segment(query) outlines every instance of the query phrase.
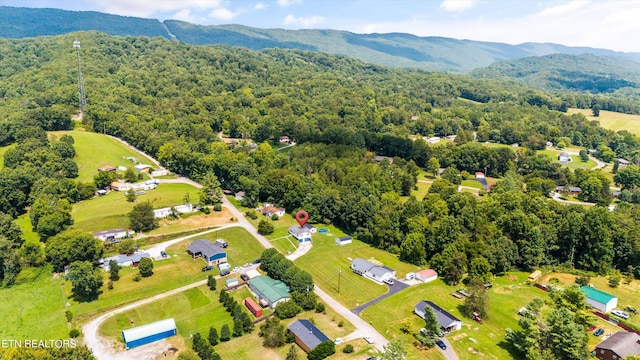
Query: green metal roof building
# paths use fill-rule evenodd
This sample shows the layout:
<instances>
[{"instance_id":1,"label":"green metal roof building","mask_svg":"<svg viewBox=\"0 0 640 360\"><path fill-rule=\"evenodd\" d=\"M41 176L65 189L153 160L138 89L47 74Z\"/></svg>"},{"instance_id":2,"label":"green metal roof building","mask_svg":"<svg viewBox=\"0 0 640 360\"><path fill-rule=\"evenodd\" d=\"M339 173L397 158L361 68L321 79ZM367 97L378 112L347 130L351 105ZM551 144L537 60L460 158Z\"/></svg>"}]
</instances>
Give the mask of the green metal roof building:
<instances>
[{"instance_id":1,"label":"green metal roof building","mask_svg":"<svg viewBox=\"0 0 640 360\"><path fill-rule=\"evenodd\" d=\"M249 287L256 295L260 299L266 300L271 308L275 308L278 303L284 302L290 300L290 290L288 286L281 281L272 279L267 276L259 276L249 280Z\"/></svg>"},{"instance_id":2,"label":"green metal roof building","mask_svg":"<svg viewBox=\"0 0 640 360\"><path fill-rule=\"evenodd\" d=\"M618 302L618 298L612 295L589 286L581 286L580 289L585 293L587 297L586 301L588 305L599 310L604 313L609 312L617 307Z\"/></svg>"}]
</instances>

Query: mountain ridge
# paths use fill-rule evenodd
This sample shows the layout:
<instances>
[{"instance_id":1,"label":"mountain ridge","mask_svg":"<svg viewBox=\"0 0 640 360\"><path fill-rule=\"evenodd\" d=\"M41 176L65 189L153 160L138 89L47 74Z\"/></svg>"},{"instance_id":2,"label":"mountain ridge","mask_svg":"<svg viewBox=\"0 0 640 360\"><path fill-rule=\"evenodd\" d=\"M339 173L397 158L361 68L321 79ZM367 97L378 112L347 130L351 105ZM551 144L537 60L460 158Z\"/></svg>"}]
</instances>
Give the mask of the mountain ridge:
<instances>
[{"instance_id":1,"label":"mountain ridge","mask_svg":"<svg viewBox=\"0 0 640 360\"><path fill-rule=\"evenodd\" d=\"M406 33L382 33L360 34L343 30L321 29L306 29L296 30L255 28L237 24L215 25L199 25L177 20L161 20L114 15L92 11L71 11L47 8L27 8L0 6L0 37L17 38L58 35L76 31L94 30L117 36L159 36L169 39L200 45L224 44L258 50L275 47L323 52L334 55L351 57L382 66L413 68L435 71L457 73L466 73L474 69L486 67L495 62L560 53L576 55L586 53L601 56L610 56L640 60L640 53L617 52L612 50L586 47L573 47L559 44L526 42L518 45L434 36L423 37Z\"/></svg>"}]
</instances>

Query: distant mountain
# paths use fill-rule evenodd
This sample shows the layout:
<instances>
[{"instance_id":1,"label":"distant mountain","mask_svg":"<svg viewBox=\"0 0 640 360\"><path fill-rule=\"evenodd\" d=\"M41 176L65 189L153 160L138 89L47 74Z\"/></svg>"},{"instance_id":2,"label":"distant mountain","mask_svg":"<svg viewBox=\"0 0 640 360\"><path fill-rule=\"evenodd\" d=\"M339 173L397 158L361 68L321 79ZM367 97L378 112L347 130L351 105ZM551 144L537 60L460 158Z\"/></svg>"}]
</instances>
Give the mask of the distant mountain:
<instances>
[{"instance_id":1,"label":"distant mountain","mask_svg":"<svg viewBox=\"0 0 640 360\"><path fill-rule=\"evenodd\" d=\"M377 34L357 34L345 31L331 30L302 30L260 29L238 25L202 26L174 20L161 21L156 20L112 15L96 12L78 12L53 9L37 9L0 7L0 37L16 38L54 35L83 30L96 30L113 35L158 36L198 45L223 44L245 47L256 50L275 47L317 51L336 55L356 58L371 63L394 67L410 67L436 71L461 73L488 66L494 62L560 53L565 54L588 54L621 57L640 60L640 53L622 53L609 50L579 47L571 47L555 44L526 43L518 45L437 37L422 37L401 33Z\"/></svg>"},{"instance_id":2,"label":"distant mountain","mask_svg":"<svg viewBox=\"0 0 640 360\"><path fill-rule=\"evenodd\" d=\"M530 57L514 60L497 62L485 68L477 69L471 72L471 76L496 79L514 79L526 85L549 90L572 91L598 93L613 93L625 90L631 90L640 88L640 62L628 58L604 56L596 56L588 54L577 55L556 54L537 57Z\"/></svg>"}]
</instances>

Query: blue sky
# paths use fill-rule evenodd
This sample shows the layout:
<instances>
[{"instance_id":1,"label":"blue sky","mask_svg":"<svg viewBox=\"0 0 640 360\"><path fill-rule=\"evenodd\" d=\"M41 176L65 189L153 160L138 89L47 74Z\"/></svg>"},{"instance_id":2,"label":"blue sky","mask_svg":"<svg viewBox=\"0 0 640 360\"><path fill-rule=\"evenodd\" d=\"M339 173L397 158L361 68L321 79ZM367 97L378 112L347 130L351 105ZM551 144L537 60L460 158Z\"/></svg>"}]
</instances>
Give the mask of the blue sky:
<instances>
[{"instance_id":1,"label":"blue sky","mask_svg":"<svg viewBox=\"0 0 640 360\"><path fill-rule=\"evenodd\" d=\"M177 19L203 25L240 24L254 27L296 29L309 28L347 30L358 33L374 33L403 32L423 36L438 36L515 44L526 42L550 42L573 46L588 46L615 50L640 52L640 0L570 0L566 1L502 0L0 0L0 5L30 7L48 7L69 10L90 10L122 15L161 19Z\"/></svg>"}]
</instances>

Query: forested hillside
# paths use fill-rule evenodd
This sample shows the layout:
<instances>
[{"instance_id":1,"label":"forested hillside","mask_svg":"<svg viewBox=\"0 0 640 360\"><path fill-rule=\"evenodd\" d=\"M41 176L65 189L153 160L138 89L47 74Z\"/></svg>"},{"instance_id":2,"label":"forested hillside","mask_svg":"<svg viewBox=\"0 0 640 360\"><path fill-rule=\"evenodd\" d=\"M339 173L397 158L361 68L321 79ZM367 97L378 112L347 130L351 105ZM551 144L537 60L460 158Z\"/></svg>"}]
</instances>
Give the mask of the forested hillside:
<instances>
[{"instance_id":1,"label":"forested hillside","mask_svg":"<svg viewBox=\"0 0 640 360\"><path fill-rule=\"evenodd\" d=\"M637 99L640 94L640 62L629 59L617 57L596 56L587 54L579 55L554 54L540 57L532 57L495 63L485 68L474 70L470 75L480 78L507 79L517 79L520 83L537 88L558 91L567 91L614 94L624 96L632 95Z\"/></svg>"},{"instance_id":2,"label":"forested hillside","mask_svg":"<svg viewBox=\"0 0 640 360\"><path fill-rule=\"evenodd\" d=\"M8 150L0 177L1 198L0 210L14 217L31 207L32 222L41 218L32 213L40 194L49 194L62 208L48 209L47 215L62 213L75 194L61 170L52 167L48 183L36 186L35 178L23 175L46 162L31 163L28 149L51 146L42 139L37 147L27 134L42 134L27 125L50 129L73 112L77 99L75 53L70 44L77 38L83 43L81 51L88 104L83 121L86 128L115 135L152 154L171 170L198 180L214 174L225 189L245 192L244 204L250 207L267 200L283 205L291 213L304 207L313 222L330 222L370 244L400 255L401 259L418 264L427 263L453 281L476 258L486 258L495 274L513 268L528 269L547 264L559 264L604 273L613 267L625 270L640 260L638 239L640 211L633 205L623 205L614 213L602 207L565 206L545 198L554 186L573 185L584 188L580 199L604 205L611 201L610 180L599 171L581 170L571 171L532 150L545 148L547 140L598 149L598 157L637 159L640 140L627 132L617 133L600 128L580 114L568 115L561 111L570 107L590 107L594 102L633 109L632 104L586 94L558 93L551 95L513 84L419 71L393 69L313 52L273 49L258 52L224 46L205 47L146 37L113 37L92 31L61 36L0 42L0 81L0 144L18 143L17 152ZM501 180L485 198L456 192L462 172L482 171ZM399 198L412 192L421 168L434 172L439 166L448 168L442 179L435 180L424 201ZM291 136L298 144L287 153L275 151L265 140L283 135ZM455 141L433 147L421 139L413 141L408 135L457 135ZM255 150L247 144L228 145L217 138L220 131L229 136L254 140L258 145ZM482 141L524 145L516 152L506 147L485 147ZM373 155L395 156L394 162L375 163ZM60 229L48 230L43 224L43 239Z\"/></svg>"},{"instance_id":3,"label":"forested hillside","mask_svg":"<svg viewBox=\"0 0 640 360\"><path fill-rule=\"evenodd\" d=\"M495 62L557 53L568 54L588 54L612 56L640 60L640 54L615 52L610 50L567 46L556 44L527 43L516 45L439 37L422 37L401 33L379 34L358 34L346 31L309 29L303 30L261 29L238 25L203 26L175 20L160 21L153 19L126 17L93 12L77 12L52 9L34 9L7 7L0 7L0 37L17 38L64 34L81 30L95 30L113 35L158 36L169 38L174 35L176 40L193 44L205 45L220 44L245 47L256 50L268 48L286 48L315 51L355 58L375 64L394 67L420 68L428 70L460 73L487 66Z\"/></svg>"}]
</instances>

